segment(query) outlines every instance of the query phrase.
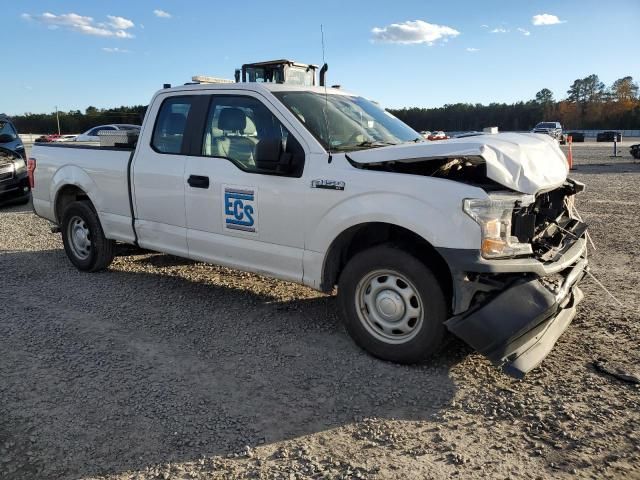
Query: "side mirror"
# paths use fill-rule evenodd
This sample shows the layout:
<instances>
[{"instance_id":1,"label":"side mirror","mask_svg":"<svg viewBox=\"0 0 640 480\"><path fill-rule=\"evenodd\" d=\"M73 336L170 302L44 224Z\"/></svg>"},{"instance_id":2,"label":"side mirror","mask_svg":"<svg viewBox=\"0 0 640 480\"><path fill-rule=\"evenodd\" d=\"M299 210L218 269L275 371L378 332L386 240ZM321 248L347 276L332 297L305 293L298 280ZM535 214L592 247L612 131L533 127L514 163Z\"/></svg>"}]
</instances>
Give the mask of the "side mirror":
<instances>
[{"instance_id":1,"label":"side mirror","mask_svg":"<svg viewBox=\"0 0 640 480\"><path fill-rule=\"evenodd\" d=\"M8 143L14 141L17 137L14 135L6 133L2 133L4 134L0 134L0 143Z\"/></svg>"},{"instance_id":2,"label":"side mirror","mask_svg":"<svg viewBox=\"0 0 640 480\"><path fill-rule=\"evenodd\" d=\"M293 136L289 135L287 142L287 148L285 152L282 147L282 141L278 138L266 138L259 141L256 147L255 163L259 169L272 171L288 175L295 175L301 171L304 161L304 152L301 146Z\"/></svg>"},{"instance_id":3,"label":"side mirror","mask_svg":"<svg viewBox=\"0 0 640 480\"><path fill-rule=\"evenodd\" d=\"M257 143L255 155L255 163L258 168L263 170L282 171L282 164L281 162L283 153L282 150L282 142L277 138L264 138Z\"/></svg>"}]
</instances>

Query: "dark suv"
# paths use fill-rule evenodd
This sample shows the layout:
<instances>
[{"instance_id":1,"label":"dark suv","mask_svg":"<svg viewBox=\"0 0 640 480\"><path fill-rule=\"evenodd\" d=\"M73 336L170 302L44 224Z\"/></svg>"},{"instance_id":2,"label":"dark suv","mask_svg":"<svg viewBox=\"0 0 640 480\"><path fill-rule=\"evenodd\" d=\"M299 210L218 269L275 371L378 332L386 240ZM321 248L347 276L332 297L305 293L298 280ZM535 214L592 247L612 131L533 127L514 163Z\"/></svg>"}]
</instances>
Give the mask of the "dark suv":
<instances>
[{"instance_id":1,"label":"dark suv","mask_svg":"<svg viewBox=\"0 0 640 480\"><path fill-rule=\"evenodd\" d=\"M16 152L26 161L26 152L23 144L14 126L8 117L4 114L0 114L0 147Z\"/></svg>"}]
</instances>

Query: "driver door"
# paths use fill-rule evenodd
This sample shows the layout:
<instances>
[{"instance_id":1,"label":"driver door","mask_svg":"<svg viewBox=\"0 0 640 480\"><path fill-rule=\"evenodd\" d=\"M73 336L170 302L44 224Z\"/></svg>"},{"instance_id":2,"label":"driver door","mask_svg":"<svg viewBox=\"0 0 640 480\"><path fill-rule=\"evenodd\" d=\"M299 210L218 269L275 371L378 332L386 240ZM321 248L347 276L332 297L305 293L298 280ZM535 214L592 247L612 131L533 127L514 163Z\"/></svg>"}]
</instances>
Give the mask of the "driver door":
<instances>
[{"instance_id":1,"label":"driver door","mask_svg":"<svg viewBox=\"0 0 640 480\"><path fill-rule=\"evenodd\" d=\"M251 92L218 92L211 96L198 150L187 157L185 172L187 235L190 257L249 271L262 272L284 279L298 282L302 280L302 263L304 248L304 223L297 220L304 216L304 201L309 185L303 174L305 152L300 143L290 132L286 123L261 95Z\"/></svg>"}]
</instances>

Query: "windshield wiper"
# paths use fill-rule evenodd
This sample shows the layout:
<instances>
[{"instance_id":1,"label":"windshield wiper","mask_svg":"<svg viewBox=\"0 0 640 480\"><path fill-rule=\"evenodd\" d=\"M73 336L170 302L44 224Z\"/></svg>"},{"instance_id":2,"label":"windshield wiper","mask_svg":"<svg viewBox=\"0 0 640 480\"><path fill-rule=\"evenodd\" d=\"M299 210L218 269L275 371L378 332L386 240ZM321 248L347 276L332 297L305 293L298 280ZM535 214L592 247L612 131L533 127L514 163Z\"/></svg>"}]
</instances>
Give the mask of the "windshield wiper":
<instances>
[{"instance_id":1,"label":"windshield wiper","mask_svg":"<svg viewBox=\"0 0 640 480\"><path fill-rule=\"evenodd\" d=\"M383 146L396 145L398 144L394 142L382 141L375 141L367 140L353 146L358 147L369 147Z\"/></svg>"},{"instance_id":2,"label":"windshield wiper","mask_svg":"<svg viewBox=\"0 0 640 480\"><path fill-rule=\"evenodd\" d=\"M332 149L335 151L349 151L356 150L364 148L374 148L395 145L399 144L394 142L376 141L366 140L368 141L363 141L357 144L341 145L337 146Z\"/></svg>"}]
</instances>

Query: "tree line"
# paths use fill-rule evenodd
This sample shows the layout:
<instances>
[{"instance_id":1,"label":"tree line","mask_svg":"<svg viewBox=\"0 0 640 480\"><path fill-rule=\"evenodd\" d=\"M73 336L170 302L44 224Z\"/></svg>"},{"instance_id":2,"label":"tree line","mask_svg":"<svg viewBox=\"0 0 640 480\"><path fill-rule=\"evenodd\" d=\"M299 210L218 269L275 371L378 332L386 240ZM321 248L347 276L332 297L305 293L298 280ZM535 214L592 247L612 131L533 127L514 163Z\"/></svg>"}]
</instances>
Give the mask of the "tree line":
<instances>
[{"instance_id":1,"label":"tree line","mask_svg":"<svg viewBox=\"0 0 640 480\"><path fill-rule=\"evenodd\" d=\"M13 122L20 133L57 133L59 119L61 134L74 134L81 133L93 127L108 124L133 124L140 125L147 107L140 105L130 107L124 106L115 108L101 109L91 106L83 112L76 110L65 112L59 112L56 118L56 112L39 114L29 113L12 117Z\"/></svg>"},{"instance_id":2,"label":"tree line","mask_svg":"<svg viewBox=\"0 0 640 480\"><path fill-rule=\"evenodd\" d=\"M389 110L395 115L418 131L431 130L458 131L480 130L485 127L495 126L508 131L528 130L541 121L560 121L566 130L577 129L640 129L640 103L638 85L630 75L619 79L607 88L597 75L592 74L584 78L576 79L567 91L567 97L556 102L552 91L546 88L537 92L534 99L509 104L503 103L492 103L488 105L463 103L449 104L436 108L423 108L415 107ZM80 133L98 125L118 123L140 124L147 106L138 106L101 109L90 106L83 112L77 110L59 113L60 128L62 133ZM19 132L26 133L57 133L56 112L42 114L29 113L12 118Z\"/></svg>"},{"instance_id":3,"label":"tree line","mask_svg":"<svg viewBox=\"0 0 640 480\"><path fill-rule=\"evenodd\" d=\"M620 78L607 88L595 73L584 78L576 79L568 89L566 98L556 102L552 91L546 88L541 90L529 101L510 104L500 103L492 103L488 105L463 103L449 104L436 108L421 108L417 107L389 110L396 116L417 130L421 131L428 130L461 131L478 130L490 126L497 126L502 130L529 130L541 121L560 121L566 130L577 129L640 129L640 100L638 96L639 88L631 76Z\"/></svg>"}]
</instances>

